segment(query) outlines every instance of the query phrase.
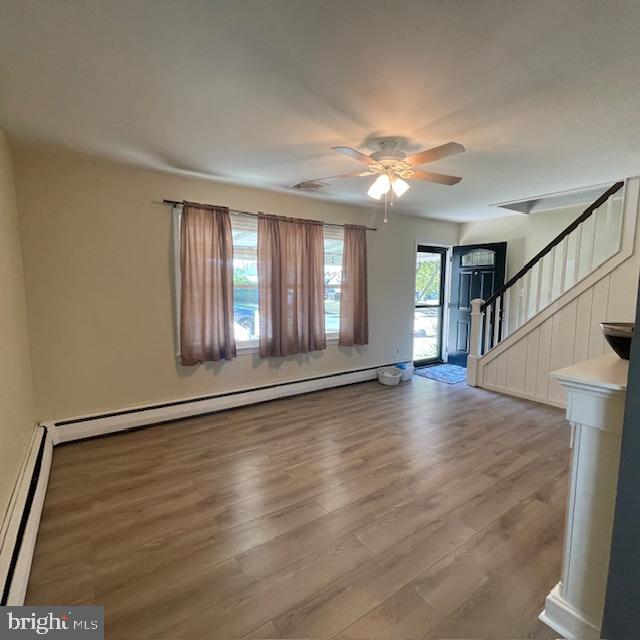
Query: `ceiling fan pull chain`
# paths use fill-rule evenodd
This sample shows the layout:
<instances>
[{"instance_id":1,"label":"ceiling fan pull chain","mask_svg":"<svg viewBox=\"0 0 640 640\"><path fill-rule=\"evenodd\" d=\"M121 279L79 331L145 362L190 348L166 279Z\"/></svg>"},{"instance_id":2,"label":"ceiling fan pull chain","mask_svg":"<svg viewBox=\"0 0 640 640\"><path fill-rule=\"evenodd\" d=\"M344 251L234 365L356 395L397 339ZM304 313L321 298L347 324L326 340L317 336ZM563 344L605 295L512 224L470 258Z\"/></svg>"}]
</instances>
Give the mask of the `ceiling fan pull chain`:
<instances>
[{"instance_id":1,"label":"ceiling fan pull chain","mask_svg":"<svg viewBox=\"0 0 640 640\"><path fill-rule=\"evenodd\" d=\"M395 198L395 191L393 188L393 183L395 179L395 178L390 171L389 173L390 191L390 206L392 207L394 206Z\"/></svg>"}]
</instances>

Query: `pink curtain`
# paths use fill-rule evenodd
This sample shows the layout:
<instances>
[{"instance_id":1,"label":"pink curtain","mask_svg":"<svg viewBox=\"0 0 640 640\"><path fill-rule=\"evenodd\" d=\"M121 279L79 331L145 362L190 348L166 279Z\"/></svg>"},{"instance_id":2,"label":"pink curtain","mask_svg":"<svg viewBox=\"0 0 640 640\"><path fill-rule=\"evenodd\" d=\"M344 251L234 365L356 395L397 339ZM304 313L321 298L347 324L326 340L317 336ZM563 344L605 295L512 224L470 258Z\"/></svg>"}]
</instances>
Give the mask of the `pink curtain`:
<instances>
[{"instance_id":1,"label":"pink curtain","mask_svg":"<svg viewBox=\"0 0 640 640\"><path fill-rule=\"evenodd\" d=\"M233 324L233 247L231 226L228 208L185 202L181 220L181 308L180 323L181 361L183 365L192 365L206 361L231 360L236 354Z\"/></svg>"},{"instance_id":2,"label":"pink curtain","mask_svg":"<svg viewBox=\"0 0 640 640\"><path fill-rule=\"evenodd\" d=\"M364 345L368 344L368 304L367 281L367 256L366 233L365 227L350 225L345 225L340 301L340 320L339 345L343 346Z\"/></svg>"},{"instance_id":3,"label":"pink curtain","mask_svg":"<svg viewBox=\"0 0 640 640\"><path fill-rule=\"evenodd\" d=\"M259 337L259 352L261 357L282 357L326 348L324 313L324 265L323 226L320 222L277 217L260 213L258 224L258 269L260 332Z\"/></svg>"}]
</instances>

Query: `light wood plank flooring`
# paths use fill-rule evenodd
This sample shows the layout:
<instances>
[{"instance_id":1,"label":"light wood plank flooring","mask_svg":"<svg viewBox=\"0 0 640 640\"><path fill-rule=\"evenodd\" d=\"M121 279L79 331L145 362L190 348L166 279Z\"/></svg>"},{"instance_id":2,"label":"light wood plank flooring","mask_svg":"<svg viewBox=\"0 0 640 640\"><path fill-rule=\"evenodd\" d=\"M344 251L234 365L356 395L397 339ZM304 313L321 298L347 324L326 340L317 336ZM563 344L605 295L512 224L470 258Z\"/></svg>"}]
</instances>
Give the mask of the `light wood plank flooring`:
<instances>
[{"instance_id":1,"label":"light wood plank flooring","mask_svg":"<svg viewBox=\"0 0 640 640\"><path fill-rule=\"evenodd\" d=\"M104 606L108 639L196 638L551 638L555 635L537 620L544 598L559 578L569 453L569 430L562 411L481 390L418 378L399 387L383 387L372 381L56 448L27 597L28 604L100 604Z\"/></svg>"}]
</instances>

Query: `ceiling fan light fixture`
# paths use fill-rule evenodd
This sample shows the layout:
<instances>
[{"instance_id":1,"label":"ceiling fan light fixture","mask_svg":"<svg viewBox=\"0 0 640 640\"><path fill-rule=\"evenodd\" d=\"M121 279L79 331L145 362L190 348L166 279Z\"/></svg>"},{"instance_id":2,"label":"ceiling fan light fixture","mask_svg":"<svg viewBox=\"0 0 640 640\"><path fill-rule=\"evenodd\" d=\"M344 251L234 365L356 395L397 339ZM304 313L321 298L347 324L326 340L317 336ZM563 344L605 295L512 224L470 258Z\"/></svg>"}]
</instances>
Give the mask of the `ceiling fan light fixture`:
<instances>
[{"instance_id":1,"label":"ceiling fan light fixture","mask_svg":"<svg viewBox=\"0 0 640 640\"><path fill-rule=\"evenodd\" d=\"M401 197L410 187L409 183L401 178L397 177L392 181L392 186L394 193L397 197Z\"/></svg>"},{"instance_id":2,"label":"ceiling fan light fixture","mask_svg":"<svg viewBox=\"0 0 640 640\"><path fill-rule=\"evenodd\" d=\"M400 198L412 186L405 180L418 180L451 186L460 182L462 178L418 169L418 166L433 162L465 151L464 146L456 142L449 142L433 148L409 155L400 149L402 139L389 138L379 141L379 150L370 154L365 154L351 147L341 146L332 147L333 150L362 164L366 165L367 169L351 173L331 176L318 180L306 180L293 187L300 189L312 189L322 185L321 180L378 175L367 191L367 196L379 201L384 195L385 217L384 222L387 222L387 207L393 206L395 198Z\"/></svg>"},{"instance_id":3,"label":"ceiling fan light fixture","mask_svg":"<svg viewBox=\"0 0 640 640\"><path fill-rule=\"evenodd\" d=\"M367 193L371 198L379 200L384 194L388 192L391 186L391 182L388 175L382 173L374 182L369 189Z\"/></svg>"},{"instance_id":4,"label":"ceiling fan light fixture","mask_svg":"<svg viewBox=\"0 0 640 640\"><path fill-rule=\"evenodd\" d=\"M372 185L367 192L367 195L373 199L379 200L382 196L382 192L378 191L375 186L376 185Z\"/></svg>"}]
</instances>

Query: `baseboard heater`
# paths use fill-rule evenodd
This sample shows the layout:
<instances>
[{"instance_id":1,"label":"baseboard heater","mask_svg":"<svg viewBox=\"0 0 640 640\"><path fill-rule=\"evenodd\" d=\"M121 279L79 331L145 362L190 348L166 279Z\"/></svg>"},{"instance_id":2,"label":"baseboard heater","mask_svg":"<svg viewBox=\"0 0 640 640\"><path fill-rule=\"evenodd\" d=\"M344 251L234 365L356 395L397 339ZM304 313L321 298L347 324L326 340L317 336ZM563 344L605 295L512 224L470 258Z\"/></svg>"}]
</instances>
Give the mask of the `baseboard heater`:
<instances>
[{"instance_id":1,"label":"baseboard heater","mask_svg":"<svg viewBox=\"0 0 640 640\"><path fill-rule=\"evenodd\" d=\"M53 444L58 444L181 419L225 410L233 408L311 392L329 388L362 382L376 378L378 368L389 365L383 364L377 366L343 372L338 372L315 377L249 388L212 395L195 397L162 403L128 408L120 410L50 422L45 424L53 439Z\"/></svg>"},{"instance_id":2,"label":"baseboard heater","mask_svg":"<svg viewBox=\"0 0 640 640\"><path fill-rule=\"evenodd\" d=\"M37 534L50 472L53 449L55 445L185 418L312 392L333 387L348 385L375 379L378 368L389 365L378 366L244 389L212 395L191 398L44 423L36 428L24 463L0 535L0 575L1 605L20 605L24 603Z\"/></svg>"},{"instance_id":3,"label":"baseboard heater","mask_svg":"<svg viewBox=\"0 0 640 640\"><path fill-rule=\"evenodd\" d=\"M0 587L1 591L0 602L1 606L12 605L22 605L25 598L34 549L50 471L53 445L51 436L44 427L36 427L24 463L20 471L14 492L11 498L1 533L0 542Z\"/></svg>"}]
</instances>

